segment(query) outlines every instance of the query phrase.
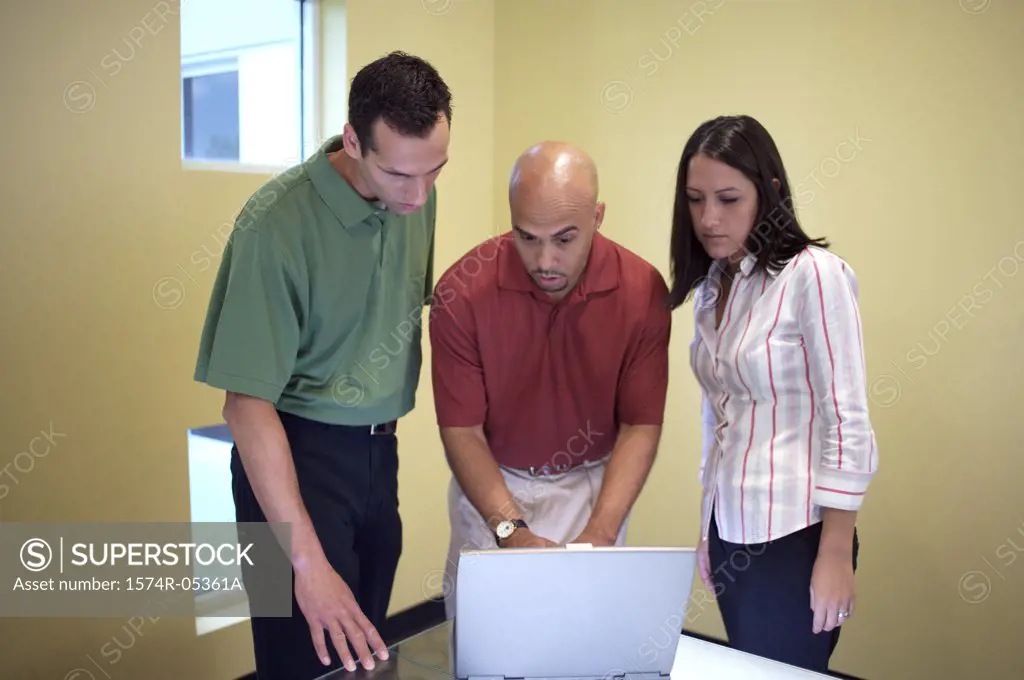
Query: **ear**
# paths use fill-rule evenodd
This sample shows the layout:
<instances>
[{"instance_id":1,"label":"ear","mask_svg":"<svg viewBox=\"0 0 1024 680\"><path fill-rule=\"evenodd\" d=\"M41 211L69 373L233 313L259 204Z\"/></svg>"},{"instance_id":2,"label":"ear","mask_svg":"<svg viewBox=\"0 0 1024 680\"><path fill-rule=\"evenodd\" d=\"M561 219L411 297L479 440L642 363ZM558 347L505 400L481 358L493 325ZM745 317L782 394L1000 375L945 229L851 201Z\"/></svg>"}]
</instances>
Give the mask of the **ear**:
<instances>
[{"instance_id":1,"label":"ear","mask_svg":"<svg viewBox=\"0 0 1024 680\"><path fill-rule=\"evenodd\" d=\"M781 183L779 179L775 178L773 178L772 183L772 185L777 192L779 191L781 187Z\"/></svg>"},{"instance_id":2,"label":"ear","mask_svg":"<svg viewBox=\"0 0 1024 680\"><path fill-rule=\"evenodd\" d=\"M362 158L362 153L360 143L352 125L346 122L343 129L343 147L347 155L353 159L358 160Z\"/></svg>"},{"instance_id":3,"label":"ear","mask_svg":"<svg viewBox=\"0 0 1024 680\"><path fill-rule=\"evenodd\" d=\"M595 230L599 230L602 225L605 213L605 203L599 201L596 206L595 213Z\"/></svg>"}]
</instances>

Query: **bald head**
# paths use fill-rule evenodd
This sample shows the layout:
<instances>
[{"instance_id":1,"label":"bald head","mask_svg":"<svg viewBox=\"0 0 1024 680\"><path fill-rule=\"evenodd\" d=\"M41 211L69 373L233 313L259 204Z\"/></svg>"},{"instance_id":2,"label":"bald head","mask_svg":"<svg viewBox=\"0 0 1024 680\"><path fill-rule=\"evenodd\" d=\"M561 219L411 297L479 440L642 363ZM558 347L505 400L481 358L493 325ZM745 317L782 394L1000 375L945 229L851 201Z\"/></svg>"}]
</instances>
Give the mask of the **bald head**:
<instances>
[{"instance_id":1,"label":"bald head","mask_svg":"<svg viewBox=\"0 0 1024 680\"><path fill-rule=\"evenodd\" d=\"M509 199L511 203L525 202L558 203L565 201L580 204L596 204L598 194L598 173L593 159L582 149L566 142L556 141L543 141L530 147L519 156L512 169L509 187Z\"/></svg>"},{"instance_id":2,"label":"bald head","mask_svg":"<svg viewBox=\"0 0 1024 680\"><path fill-rule=\"evenodd\" d=\"M565 142L545 141L532 146L522 153L513 166L509 186L509 202L516 247L527 270L538 286L553 298L560 299L574 287L585 270L594 236L603 221L604 205L598 202L598 173L592 158L581 149Z\"/></svg>"}]
</instances>

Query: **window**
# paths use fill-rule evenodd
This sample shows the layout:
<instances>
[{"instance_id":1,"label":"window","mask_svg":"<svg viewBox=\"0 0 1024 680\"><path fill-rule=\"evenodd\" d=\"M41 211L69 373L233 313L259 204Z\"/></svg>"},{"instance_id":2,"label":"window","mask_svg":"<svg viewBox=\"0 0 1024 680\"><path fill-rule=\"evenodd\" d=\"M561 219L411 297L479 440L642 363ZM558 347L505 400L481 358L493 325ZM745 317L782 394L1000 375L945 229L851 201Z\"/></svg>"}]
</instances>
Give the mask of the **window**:
<instances>
[{"instance_id":1,"label":"window","mask_svg":"<svg viewBox=\"0 0 1024 680\"><path fill-rule=\"evenodd\" d=\"M229 59L220 69L207 64L199 67L182 68L183 131L184 157L188 159L240 161L240 132L238 59Z\"/></svg>"},{"instance_id":2,"label":"window","mask_svg":"<svg viewBox=\"0 0 1024 680\"><path fill-rule=\"evenodd\" d=\"M182 160L189 166L236 170L250 169L275 171L301 161L314 151L319 142L316 84L318 10L313 0L205 0L181 4L181 118Z\"/></svg>"}]
</instances>

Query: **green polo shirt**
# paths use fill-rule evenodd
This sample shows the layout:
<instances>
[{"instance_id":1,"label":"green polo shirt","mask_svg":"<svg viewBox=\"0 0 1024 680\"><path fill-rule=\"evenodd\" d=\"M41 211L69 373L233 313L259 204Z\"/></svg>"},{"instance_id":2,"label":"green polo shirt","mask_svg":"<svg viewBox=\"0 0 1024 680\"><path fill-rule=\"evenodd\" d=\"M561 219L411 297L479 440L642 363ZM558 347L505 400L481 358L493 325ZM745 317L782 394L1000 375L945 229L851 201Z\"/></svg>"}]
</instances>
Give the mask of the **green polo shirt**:
<instances>
[{"instance_id":1,"label":"green polo shirt","mask_svg":"<svg viewBox=\"0 0 1024 680\"><path fill-rule=\"evenodd\" d=\"M363 199L331 166L326 154L341 147L340 137L334 137L306 161L268 181L248 201L236 221L216 276L201 338L194 379L217 388L261 398L276 405L279 410L326 423L356 425L380 423L399 418L413 409L421 367L422 308L429 300L433 286L433 258L436 209L436 188L422 209L410 215L397 215Z\"/></svg>"}]
</instances>

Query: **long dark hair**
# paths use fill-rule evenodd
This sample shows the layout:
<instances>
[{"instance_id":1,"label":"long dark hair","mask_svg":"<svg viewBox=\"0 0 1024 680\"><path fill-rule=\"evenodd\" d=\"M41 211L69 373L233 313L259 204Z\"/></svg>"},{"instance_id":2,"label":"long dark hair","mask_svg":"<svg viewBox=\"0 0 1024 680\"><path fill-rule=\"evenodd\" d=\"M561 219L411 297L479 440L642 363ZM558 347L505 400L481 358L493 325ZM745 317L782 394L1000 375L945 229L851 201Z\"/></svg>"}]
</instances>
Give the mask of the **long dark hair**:
<instances>
[{"instance_id":1,"label":"long dark hair","mask_svg":"<svg viewBox=\"0 0 1024 680\"><path fill-rule=\"evenodd\" d=\"M672 284L667 301L669 308L674 309L684 303L702 279L708 275L712 261L697 238L691 218L686 187L690 160L698 154L724 163L742 172L758 189L758 207L755 222L745 245L747 251L756 255L756 267L777 273L793 257L811 244L828 249L829 245L825 239L811 239L802 229L797 218L789 184L781 156L770 134L755 118L745 115L719 117L702 123L686 142L678 167L670 249ZM772 181L777 179L780 186L776 189Z\"/></svg>"}]
</instances>

